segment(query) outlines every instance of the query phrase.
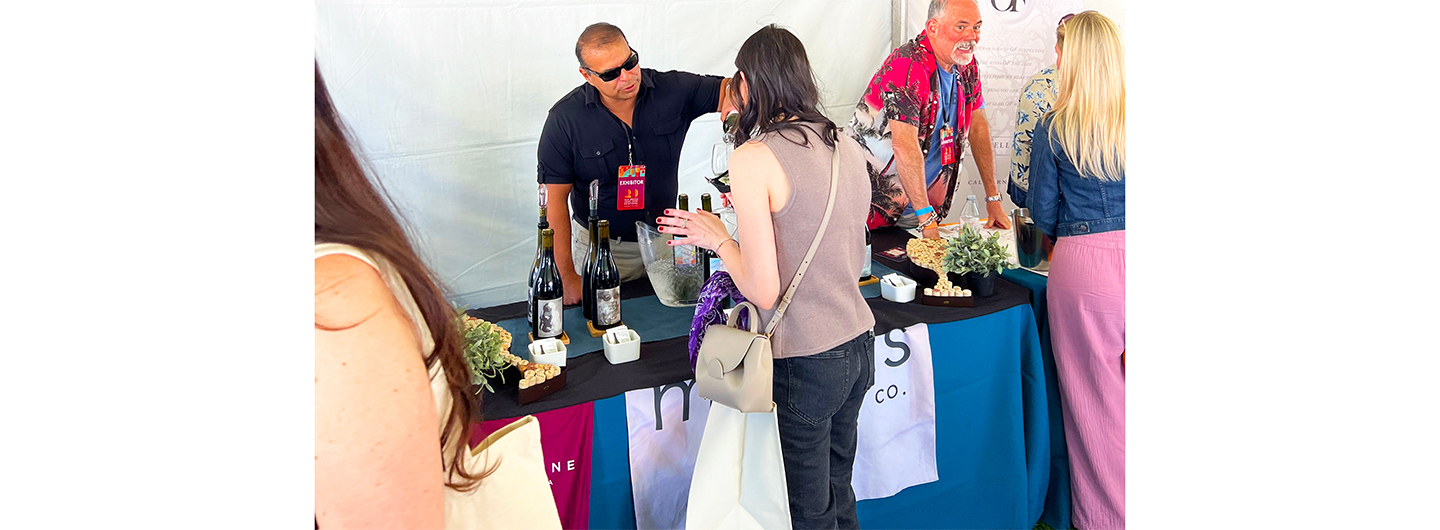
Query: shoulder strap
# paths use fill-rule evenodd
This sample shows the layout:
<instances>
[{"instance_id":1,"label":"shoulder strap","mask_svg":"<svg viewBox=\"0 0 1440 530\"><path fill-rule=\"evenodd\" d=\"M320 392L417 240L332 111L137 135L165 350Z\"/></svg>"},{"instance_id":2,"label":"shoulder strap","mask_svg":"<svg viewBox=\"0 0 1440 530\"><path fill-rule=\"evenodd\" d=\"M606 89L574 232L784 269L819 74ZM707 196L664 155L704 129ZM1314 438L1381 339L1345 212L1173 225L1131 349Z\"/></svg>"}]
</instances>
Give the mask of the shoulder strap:
<instances>
[{"instance_id":1,"label":"shoulder strap","mask_svg":"<svg viewBox=\"0 0 1440 530\"><path fill-rule=\"evenodd\" d=\"M783 296L773 316L767 325L764 333L767 338L771 336L788 306L799 283L806 272L810 263L814 256L826 231L832 213L838 186L838 177L841 142L837 137L832 158L830 189L825 212L816 235L810 246L795 275Z\"/></svg>"}]
</instances>

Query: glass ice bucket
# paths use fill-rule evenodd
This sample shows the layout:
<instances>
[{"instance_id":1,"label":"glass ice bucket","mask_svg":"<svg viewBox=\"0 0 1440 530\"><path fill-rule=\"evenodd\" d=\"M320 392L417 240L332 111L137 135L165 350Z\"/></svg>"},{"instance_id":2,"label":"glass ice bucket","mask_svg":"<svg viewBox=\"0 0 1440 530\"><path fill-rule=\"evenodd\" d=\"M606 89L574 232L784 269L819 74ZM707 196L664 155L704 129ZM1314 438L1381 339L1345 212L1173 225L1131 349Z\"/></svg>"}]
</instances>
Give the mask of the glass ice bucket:
<instances>
[{"instance_id":1,"label":"glass ice bucket","mask_svg":"<svg viewBox=\"0 0 1440 530\"><path fill-rule=\"evenodd\" d=\"M693 265L675 265L674 248L666 243L674 238L672 234L663 234L642 221L636 221L636 232L648 278L657 296L663 305L674 307L695 306L698 302L699 294L704 281L703 272L698 256ZM685 248L696 249L691 246Z\"/></svg>"}]
</instances>

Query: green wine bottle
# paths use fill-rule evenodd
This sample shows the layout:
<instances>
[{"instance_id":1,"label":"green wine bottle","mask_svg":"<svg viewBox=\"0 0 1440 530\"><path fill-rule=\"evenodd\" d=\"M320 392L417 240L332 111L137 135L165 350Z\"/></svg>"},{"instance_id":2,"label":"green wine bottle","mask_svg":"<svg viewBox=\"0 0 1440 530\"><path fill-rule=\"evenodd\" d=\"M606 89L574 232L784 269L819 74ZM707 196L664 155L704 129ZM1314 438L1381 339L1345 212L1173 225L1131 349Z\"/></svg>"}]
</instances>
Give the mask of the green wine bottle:
<instances>
[{"instance_id":1,"label":"green wine bottle","mask_svg":"<svg viewBox=\"0 0 1440 530\"><path fill-rule=\"evenodd\" d=\"M563 333L563 284L554 256L554 230L547 228L541 231L542 245L541 264L532 298L532 305L534 309L534 320L531 331L535 339L558 337Z\"/></svg>"},{"instance_id":2,"label":"green wine bottle","mask_svg":"<svg viewBox=\"0 0 1440 530\"><path fill-rule=\"evenodd\" d=\"M609 243L609 223L605 219L598 222L599 240L599 249L592 282L592 297L595 302L594 316L591 320L593 327L597 329L609 329L621 324L621 306L620 295L621 277Z\"/></svg>"},{"instance_id":3,"label":"green wine bottle","mask_svg":"<svg viewBox=\"0 0 1440 530\"><path fill-rule=\"evenodd\" d=\"M593 269L598 253L598 245L597 224L599 220L598 208L599 180L592 180L589 186L589 215L587 228L589 237L589 249L581 271L582 279L582 313L587 320L594 320L594 304L592 284Z\"/></svg>"}]
</instances>

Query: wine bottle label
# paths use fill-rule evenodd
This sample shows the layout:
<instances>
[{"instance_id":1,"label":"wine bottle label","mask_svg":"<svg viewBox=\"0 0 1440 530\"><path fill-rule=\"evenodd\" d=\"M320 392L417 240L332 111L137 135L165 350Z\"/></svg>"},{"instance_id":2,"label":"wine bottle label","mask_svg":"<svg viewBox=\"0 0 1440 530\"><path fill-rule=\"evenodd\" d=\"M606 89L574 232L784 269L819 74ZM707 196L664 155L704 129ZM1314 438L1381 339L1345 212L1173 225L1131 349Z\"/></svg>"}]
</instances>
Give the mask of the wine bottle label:
<instances>
[{"instance_id":1,"label":"wine bottle label","mask_svg":"<svg viewBox=\"0 0 1440 530\"><path fill-rule=\"evenodd\" d=\"M689 266L698 264L695 250L697 248L692 245L674 246L674 262L676 266Z\"/></svg>"},{"instance_id":2,"label":"wine bottle label","mask_svg":"<svg viewBox=\"0 0 1440 530\"><path fill-rule=\"evenodd\" d=\"M596 315L596 323L603 326L609 326L618 323L621 319L619 287L608 289L600 289L595 291Z\"/></svg>"},{"instance_id":3,"label":"wine bottle label","mask_svg":"<svg viewBox=\"0 0 1440 530\"><path fill-rule=\"evenodd\" d=\"M549 300L537 300L538 312L536 318L538 323L539 335L535 338L549 338L561 336L563 329L563 298L558 298Z\"/></svg>"}]
</instances>

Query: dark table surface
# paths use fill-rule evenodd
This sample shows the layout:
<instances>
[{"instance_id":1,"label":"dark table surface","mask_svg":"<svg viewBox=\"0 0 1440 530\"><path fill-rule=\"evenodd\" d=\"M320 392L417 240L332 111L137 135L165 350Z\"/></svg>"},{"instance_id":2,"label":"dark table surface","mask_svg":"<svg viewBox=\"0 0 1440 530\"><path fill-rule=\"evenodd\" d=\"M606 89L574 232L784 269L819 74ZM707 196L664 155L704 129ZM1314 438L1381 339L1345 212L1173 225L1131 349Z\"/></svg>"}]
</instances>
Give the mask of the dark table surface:
<instances>
[{"instance_id":1,"label":"dark table surface","mask_svg":"<svg viewBox=\"0 0 1440 530\"><path fill-rule=\"evenodd\" d=\"M569 358L564 369L567 379L565 387L546 397L523 406L517 403L518 388L513 378L501 384L491 381L496 393L481 391L482 407L477 412L485 419L501 419L532 414L612 397L634 389L654 387L687 380L694 377L689 361L688 348L689 336L651 337L657 339L641 343L640 359L627 363L611 365L600 350ZM877 296L866 299L876 319L876 334L921 323L934 324L974 318L1029 303L1030 290L997 277L993 296L976 299L973 308L925 306L917 300L906 303L893 302ZM525 301L467 311L471 315L494 323L526 317ZM901 229L882 228L872 232L872 248L876 253L904 243L911 236ZM654 292L648 278L622 284L622 300L654 297ZM876 256L876 263L909 276L910 264ZM525 335L512 334L517 342L529 341ZM646 329L636 329L642 336L649 337Z\"/></svg>"}]
</instances>

